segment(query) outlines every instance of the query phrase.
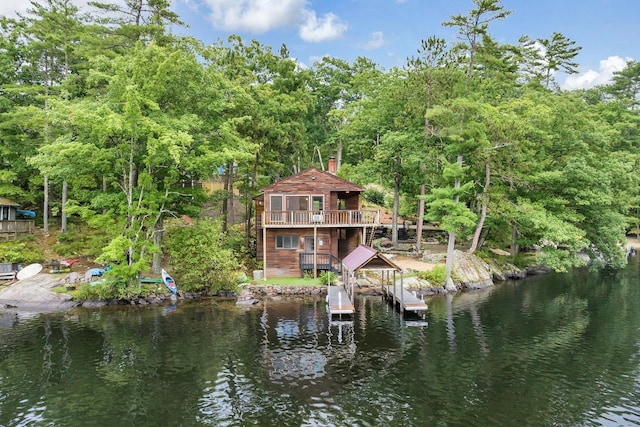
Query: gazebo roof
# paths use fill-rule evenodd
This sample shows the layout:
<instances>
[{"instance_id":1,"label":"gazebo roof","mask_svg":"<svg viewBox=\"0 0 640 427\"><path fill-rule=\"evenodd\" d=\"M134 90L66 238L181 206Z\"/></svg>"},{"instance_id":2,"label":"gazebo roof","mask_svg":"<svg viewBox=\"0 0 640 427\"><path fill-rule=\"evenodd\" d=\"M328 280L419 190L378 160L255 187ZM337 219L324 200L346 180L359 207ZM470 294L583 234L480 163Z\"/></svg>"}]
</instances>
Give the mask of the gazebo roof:
<instances>
[{"instance_id":1,"label":"gazebo roof","mask_svg":"<svg viewBox=\"0 0 640 427\"><path fill-rule=\"evenodd\" d=\"M394 263L385 257L378 251L366 245L361 244L344 258L342 262L350 271L354 272L360 269L379 270L395 270L400 272L403 270Z\"/></svg>"},{"instance_id":2,"label":"gazebo roof","mask_svg":"<svg viewBox=\"0 0 640 427\"><path fill-rule=\"evenodd\" d=\"M19 204L9 199L2 197L0 197L0 206L20 206Z\"/></svg>"}]
</instances>

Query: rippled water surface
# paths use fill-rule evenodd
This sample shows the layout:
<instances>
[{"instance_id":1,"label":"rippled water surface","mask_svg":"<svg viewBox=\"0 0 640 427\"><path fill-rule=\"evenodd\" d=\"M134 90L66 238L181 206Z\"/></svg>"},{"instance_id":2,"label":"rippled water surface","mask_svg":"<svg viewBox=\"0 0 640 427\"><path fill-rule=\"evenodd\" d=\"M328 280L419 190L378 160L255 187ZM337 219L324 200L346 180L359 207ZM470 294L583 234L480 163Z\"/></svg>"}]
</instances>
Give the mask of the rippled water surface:
<instances>
[{"instance_id":1,"label":"rippled water surface","mask_svg":"<svg viewBox=\"0 0 640 427\"><path fill-rule=\"evenodd\" d=\"M27 316L0 310L0 426L200 425L221 426L457 426L519 425L542 426L617 426L640 425L640 281L637 258L633 258L625 271L576 272L564 275L548 275L500 285L486 291L432 299L426 320L403 318L376 296L357 299L354 319L330 322L322 298L286 299L252 310L238 309L232 301L179 302L176 307L112 308Z\"/></svg>"}]
</instances>

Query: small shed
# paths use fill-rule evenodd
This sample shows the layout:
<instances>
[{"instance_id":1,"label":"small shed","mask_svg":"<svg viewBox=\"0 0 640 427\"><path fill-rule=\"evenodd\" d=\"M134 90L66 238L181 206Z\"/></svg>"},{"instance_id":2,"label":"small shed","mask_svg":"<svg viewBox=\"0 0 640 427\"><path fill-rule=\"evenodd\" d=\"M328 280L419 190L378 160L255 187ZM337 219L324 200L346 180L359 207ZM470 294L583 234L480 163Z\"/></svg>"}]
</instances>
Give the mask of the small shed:
<instances>
[{"instance_id":1,"label":"small shed","mask_svg":"<svg viewBox=\"0 0 640 427\"><path fill-rule=\"evenodd\" d=\"M19 214L23 214L28 213L27 217L33 218L36 214L31 211L22 211L18 209L19 204L5 197L0 197L0 240L9 240L28 235L33 233L35 226L35 221L31 219L22 219Z\"/></svg>"},{"instance_id":2,"label":"small shed","mask_svg":"<svg viewBox=\"0 0 640 427\"><path fill-rule=\"evenodd\" d=\"M17 214L17 209L20 205L13 201L4 197L0 197L0 221L15 221Z\"/></svg>"}]
</instances>

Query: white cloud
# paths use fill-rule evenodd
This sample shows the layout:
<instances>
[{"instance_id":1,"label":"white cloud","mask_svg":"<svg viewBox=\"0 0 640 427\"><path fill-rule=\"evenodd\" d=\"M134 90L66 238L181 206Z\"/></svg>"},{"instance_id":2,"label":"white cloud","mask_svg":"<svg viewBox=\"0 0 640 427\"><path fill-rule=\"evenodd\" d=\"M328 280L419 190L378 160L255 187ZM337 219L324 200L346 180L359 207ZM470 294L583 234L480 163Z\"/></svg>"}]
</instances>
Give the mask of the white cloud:
<instances>
[{"instance_id":1,"label":"white cloud","mask_svg":"<svg viewBox=\"0 0 640 427\"><path fill-rule=\"evenodd\" d=\"M206 6L210 9L209 20L215 28L231 31L246 31L252 33L264 33L279 28L293 27L298 28L300 37L304 40L310 42L319 42L339 38L349 27L339 19L337 15L329 13L321 17L317 16L315 11L308 7L308 0L205 0Z\"/></svg>"},{"instance_id":2,"label":"white cloud","mask_svg":"<svg viewBox=\"0 0 640 427\"><path fill-rule=\"evenodd\" d=\"M226 30L234 31L238 30L256 33L263 33L276 28L296 25L301 21L303 12L306 8L306 0L206 0L206 4L211 8L210 20L215 27Z\"/></svg>"},{"instance_id":3,"label":"white cloud","mask_svg":"<svg viewBox=\"0 0 640 427\"><path fill-rule=\"evenodd\" d=\"M607 84L611 81L614 72L623 70L626 66L627 62L632 58L622 58L618 56L609 56L606 60L601 60L598 71L590 70L574 75L569 75L562 85L562 89L566 90L585 89L600 85Z\"/></svg>"},{"instance_id":4,"label":"white cloud","mask_svg":"<svg viewBox=\"0 0 640 427\"><path fill-rule=\"evenodd\" d=\"M15 0L13 1L4 1L0 2L0 15L11 18L17 18L17 12L24 13L31 5L30 0Z\"/></svg>"},{"instance_id":5,"label":"white cloud","mask_svg":"<svg viewBox=\"0 0 640 427\"><path fill-rule=\"evenodd\" d=\"M348 25L340 20L337 15L330 13L325 14L322 18L318 19L314 10L305 10L305 19L299 29L299 35L304 41L317 43L324 41L337 39L341 37L348 28Z\"/></svg>"},{"instance_id":6,"label":"white cloud","mask_svg":"<svg viewBox=\"0 0 640 427\"><path fill-rule=\"evenodd\" d=\"M384 33L379 31L378 31L371 33L371 37L369 40L366 44L362 46L365 50L374 50L379 48L383 46L385 43L384 37Z\"/></svg>"}]
</instances>

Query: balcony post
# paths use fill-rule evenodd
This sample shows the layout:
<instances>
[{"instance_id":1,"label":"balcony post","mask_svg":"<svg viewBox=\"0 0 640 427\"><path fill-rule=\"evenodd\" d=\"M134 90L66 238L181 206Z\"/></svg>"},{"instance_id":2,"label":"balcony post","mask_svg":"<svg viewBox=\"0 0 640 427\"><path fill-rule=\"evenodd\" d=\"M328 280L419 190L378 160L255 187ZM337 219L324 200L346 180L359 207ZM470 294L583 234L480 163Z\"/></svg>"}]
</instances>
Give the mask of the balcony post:
<instances>
[{"instance_id":1,"label":"balcony post","mask_svg":"<svg viewBox=\"0 0 640 427\"><path fill-rule=\"evenodd\" d=\"M263 232L263 237L262 241L263 245L263 279L266 280L267 278L267 273L266 275L267 267L267 229L265 226L264 221L262 230ZM265 214L263 212L263 220L264 218Z\"/></svg>"},{"instance_id":2,"label":"balcony post","mask_svg":"<svg viewBox=\"0 0 640 427\"><path fill-rule=\"evenodd\" d=\"M314 279L317 278L317 227L315 224L313 228L314 230L314 238L313 236L314 241L313 260L314 275Z\"/></svg>"}]
</instances>

